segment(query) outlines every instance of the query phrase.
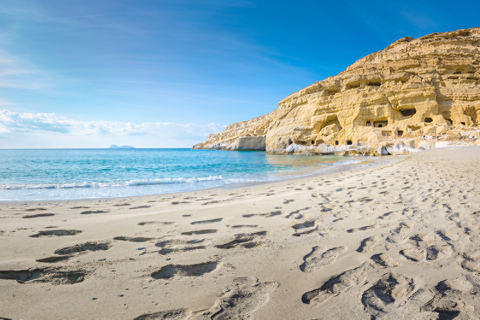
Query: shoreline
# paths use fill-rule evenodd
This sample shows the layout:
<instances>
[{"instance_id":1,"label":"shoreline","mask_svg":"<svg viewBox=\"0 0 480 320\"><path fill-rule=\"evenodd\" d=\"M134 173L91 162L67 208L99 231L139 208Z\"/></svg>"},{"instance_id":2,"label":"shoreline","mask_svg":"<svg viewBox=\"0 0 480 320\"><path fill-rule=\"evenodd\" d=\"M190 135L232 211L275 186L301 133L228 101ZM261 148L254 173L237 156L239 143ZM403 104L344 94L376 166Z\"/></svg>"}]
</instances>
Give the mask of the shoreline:
<instances>
[{"instance_id":1,"label":"shoreline","mask_svg":"<svg viewBox=\"0 0 480 320\"><path fill-rule=\"evenodd\" d=\"M411 154L402 155L393 155L386 157L377 157L373 161L371 156L359 156L353 157L345 156L345 157L354 159L365 158L365 160L358 163L338 164L329 165L322 169L312 173L305 174L298 176L280 178L273 180L268 180L248 182L232 183L226 184L222 186L210 187L203 189L166 193L121 197L89 198L75 199L47 200L28 200L24 201L20 200L0 200L0 209L3 205L10 204L22 204L26 205L37 204L45 204L45 205L63 202L83 202L109 200L115 201L116 200L132 201L138 198L144 198L174 195L180 195L186 193L198 192L218 189L223 190L232 190L245 187L251 187L259 185L274 184L278 182L302 179L311 177L335 174L341 172L346 172L363 169L372 166L380 166L385 163L395 162L411 155ZM311 155L315 157L320 155Z\"/></svg>"},{"instance_id":2,"label":"shoreline","mask_svg":"<svg viewBox=\"0 0 480 320\"><path fill-rule=\"evenodd\" d=\"M435 319L454 313L465 319L480 317L480 288L479 271L480 222L477 218L480 207L480 146L466 148L430 150L413 154L382 165L365 164L364 168L231 189L220 188L165 195L112 199L0 204L0 317L11 319L196 319L356 319L387 318Z\"/></svg>"}]
</instances>

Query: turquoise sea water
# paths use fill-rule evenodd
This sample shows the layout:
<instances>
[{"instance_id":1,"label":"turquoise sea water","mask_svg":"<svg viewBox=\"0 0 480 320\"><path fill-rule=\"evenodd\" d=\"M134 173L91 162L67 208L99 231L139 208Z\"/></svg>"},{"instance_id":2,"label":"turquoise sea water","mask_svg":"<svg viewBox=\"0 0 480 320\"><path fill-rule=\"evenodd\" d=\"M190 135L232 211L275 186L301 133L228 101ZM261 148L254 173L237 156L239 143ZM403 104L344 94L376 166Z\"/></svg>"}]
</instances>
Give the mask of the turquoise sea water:
<instances>
[{"instance_id":1,"label":"turquoise sea water","mask_svg":"<svg viewBox=\"0 0 480 320\"><path fill-rule=\"evenodd\" d=\"M172 149L50 149L48 150L0 150L0 201L55 200L121 197L169 193L195 190L223 186L236 183L244 183L276 180L311 174L340 163L360 162L362 160L333 156L269 155L264 152L233 152L210 150Z\"/></svg>"}]
</instances>

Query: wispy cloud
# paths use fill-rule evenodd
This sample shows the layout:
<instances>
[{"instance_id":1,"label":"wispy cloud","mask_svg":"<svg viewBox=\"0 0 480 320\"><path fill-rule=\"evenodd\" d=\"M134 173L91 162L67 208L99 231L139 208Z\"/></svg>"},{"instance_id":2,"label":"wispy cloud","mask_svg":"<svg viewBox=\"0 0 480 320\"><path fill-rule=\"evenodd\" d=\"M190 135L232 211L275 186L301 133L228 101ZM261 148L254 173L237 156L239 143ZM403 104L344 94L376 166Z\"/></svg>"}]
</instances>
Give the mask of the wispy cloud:
<instances>
[{"instance_id":1,"label":"wispy cloud","mask_svg":"<svg viewBox=\"0 0 480 320\"><path fill-rule=\"evenodd\" d=\"M418 12L412 9L408 8L409 9L405 8L399 13L407 20L407 22L416 27L422 30L434 28L438 28L440 26L435 21L424 13L422 12Z\"/></svg>"},{"instance_id":2,"label":"wispy cloud","mask_svg":"<svg viewBox=\"0 0 480 320\"><path fill-rule=\"evenodd\" d=\"M103 142L109 140L114 142L121 141L119 142L127 141L138 145L159 146L157 147L170 146L184 142L182 146L187 146L193 143L202 141L208 134L223 130L225 126L214 123L204 125L192 124L182 124L166 122L152 122L140 123L124 122L102 121L81 121L65 117L52 113L23 113L13 112L5 109L0 111L0 138L13 138L21 136L24 139L29 136L38 138L38 135L48 136L48 139L52 139L52 135L62 138L71 137L77 141L83 137L87 141L94 141L96 138ZM95 147L100 145L89 145Z\"/></svg>"},{"instance_id":3,"label":"wispy cloud","mask_svg":"<svg viewBox=\"0 0 480 320\"><path fill-rule=\"evenodd\" d=\"M3 51L0 51L0 87L28 89L42 89L51 86L52 83L50 77L43 71L28 61L11 55Z\"/></svg>"}]
</instances>

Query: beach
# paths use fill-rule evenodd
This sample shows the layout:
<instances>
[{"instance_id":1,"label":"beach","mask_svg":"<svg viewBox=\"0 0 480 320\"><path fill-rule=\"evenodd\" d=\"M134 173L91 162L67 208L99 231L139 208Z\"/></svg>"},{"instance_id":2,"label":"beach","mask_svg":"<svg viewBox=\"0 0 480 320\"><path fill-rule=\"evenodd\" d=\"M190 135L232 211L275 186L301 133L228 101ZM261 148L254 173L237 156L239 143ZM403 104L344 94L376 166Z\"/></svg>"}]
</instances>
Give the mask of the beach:
<instances>
[{"instance_id":1,"label":"beach","mask_svg":"<svg viewBox=\"0 0 480 320\"><path fill-rule=\"evenodd\" d=\"M42 202L0 202L0 319L452 319L480 318L480 236L480 146L423 151L372 166L360 166L356 169L275 182L160 195L125 198Z\"/></svg>"}]
</instances>

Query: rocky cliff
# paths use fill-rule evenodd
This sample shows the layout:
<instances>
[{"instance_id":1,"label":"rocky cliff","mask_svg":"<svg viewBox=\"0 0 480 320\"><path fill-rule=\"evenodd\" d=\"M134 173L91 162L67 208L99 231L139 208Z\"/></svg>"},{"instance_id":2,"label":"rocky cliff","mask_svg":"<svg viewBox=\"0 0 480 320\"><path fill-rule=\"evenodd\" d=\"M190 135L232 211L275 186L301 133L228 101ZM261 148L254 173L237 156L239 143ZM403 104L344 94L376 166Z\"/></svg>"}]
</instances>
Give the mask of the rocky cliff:
<instances>
[{"instance_id":1,"label":"rocky cliff","mask_svg":"<svg viewBox=\"0 0 480 320\"><path fill-rule=\"evenodd\" d=\"M338 75L315 83L283 99L279 104L279 109L265 116L231 125L223 132L209 136L205 142L194 147L237 150L241 148L243 137L258 137L259 141L264 139L266 150L271 153L358 154L375 154L404 153L417 149L436 147L452 141L456 143L478 143L480 116L480 27L443 33L436 33L415 39L409 37L398 40L384 50L369 55L359 60ZM262 146L258 143L257 150Z\"/></svg>"}]
</instances>

